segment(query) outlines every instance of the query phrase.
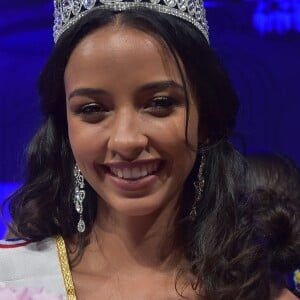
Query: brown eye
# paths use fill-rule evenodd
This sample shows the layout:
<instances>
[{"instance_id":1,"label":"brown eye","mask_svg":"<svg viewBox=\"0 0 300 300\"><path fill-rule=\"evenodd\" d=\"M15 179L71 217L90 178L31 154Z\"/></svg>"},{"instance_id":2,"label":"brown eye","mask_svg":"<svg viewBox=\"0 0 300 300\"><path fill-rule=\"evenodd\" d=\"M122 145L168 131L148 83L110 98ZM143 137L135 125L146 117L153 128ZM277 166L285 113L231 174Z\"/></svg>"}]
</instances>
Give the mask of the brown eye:
<instances>
[{"instance_id":1,"label":"brown eye","mask_svg":"<svg viewBox=\"0 0 300 300\"><path fill-rule=\"evenodd\" d=\"M108 111L102 106L98 104L92 103L90 104L88 104L81 107L79 111L82 114L87 114L100 113Z\"/></svg>"},{"instance_id":2,"label":"brown eye","mask_svg":"<svg viewBox=\"0 0 300 300\"><path fill-rule=\"evenodd\" d=\"M159 98L154 98L150 105L150 107L157 108L169 108L175 106L176 102L177 104L176 100L173 99L168 97L157 97Z\"/></svg>"},{"instance_id":3,"label":"brown eye","mask_svg":"<svg viewBox=\"0 0 300 300\"><path fill-rule=\"evenodd\" d=\"M146 111L147 111L155 115L161 116L165 116L172 112L173 109L178 105L178 101L173 98L167 97L156 97L151 100L151 101L146 107Z\"/></svg>"},{"instance_id":4,"label":"brown eye","mask_svg":"<svg viewBox=\"0 0 300 300\"><path fill-rule=\"evenodd\" d=\"M89 104L83 105L80 107L79 108L77 112L79 116L80 116L82 120L88 123L96 123L102 121L107 115L107 114L109 111L106 107L100 104L96 103L91 103Z\"/></svg>"}]
</instances>

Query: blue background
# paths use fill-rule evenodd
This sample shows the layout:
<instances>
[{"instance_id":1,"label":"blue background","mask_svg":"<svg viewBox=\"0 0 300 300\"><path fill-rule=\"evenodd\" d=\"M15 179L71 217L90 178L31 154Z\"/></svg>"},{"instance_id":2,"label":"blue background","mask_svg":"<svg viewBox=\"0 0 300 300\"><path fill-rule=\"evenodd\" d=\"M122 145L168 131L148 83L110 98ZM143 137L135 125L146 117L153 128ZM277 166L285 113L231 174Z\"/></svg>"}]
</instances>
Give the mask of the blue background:
<instances>
[{"instance_id":1,"label":"blue background","mask_svg":"<svg viewBox=\"0 0 300 300\"><path fill-rule=\"evenodd\" d=\"M247 153L258 151L275 151L284 153L300 164L300 138L299 134L300 126L299 116L300 100L299 94L300 76L300 34L294 29L281 34L274 32L262 34L253 26L253 15L256 10L257 2L225 1L217 2L207 2L207 15L210 27L211 44L217 51L229 73L240 97L241 105L236 132L233 137L233 141L242 152ZM17 0L1 0L0 17L0 174L0 202L22 182L25 149L28 142L41 121L41 116L39 110L39 101L36 91L36 82L40 71L53 46L52 35L52 1L32 0L25 1ZM4 227L0 225L0 238L4 232Z\"/></svg>"}]
</instances>

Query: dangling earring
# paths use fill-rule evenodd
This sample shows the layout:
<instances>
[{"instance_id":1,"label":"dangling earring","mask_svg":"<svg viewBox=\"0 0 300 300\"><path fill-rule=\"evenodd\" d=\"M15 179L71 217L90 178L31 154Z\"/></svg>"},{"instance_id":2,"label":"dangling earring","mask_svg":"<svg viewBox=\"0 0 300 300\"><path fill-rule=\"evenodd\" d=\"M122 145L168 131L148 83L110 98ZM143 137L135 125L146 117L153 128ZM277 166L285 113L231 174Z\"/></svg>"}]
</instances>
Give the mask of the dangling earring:
<instances>
[{"instance_id":1,"label":"dangling earring","mask_svg":"<svg viewBox=\"0 0 300 300\"><path fill-rule=\"evenodd\" d=\"M80 170L76 164L74 168L74 179L75 190L73 198L75 209L79 215L79 221L77 225L77 228L78 232L82 233L84 232L86 227L83 218L82 213L83 215L83 202L85 198L85 193L84 186L85 186L84 182L84 178Z\"/></svg>"},{"instance_id":2,"label":"dangling earring","mask_svg":"<svg viewBox=\"0 0 300 300\"><path fill-rule=\"evenodd\" d=\"M197 177L197 179L194 183L195 193L195 199L191 210L189 215L191 220L194 221L196 218L197 214L197 210L198 204L200 201L201 200L204 188L205 181L204 176L204 168L206 161L206 157L205 153L202 153L200 166L199 169Z\"/></svg>"}]
</instances>

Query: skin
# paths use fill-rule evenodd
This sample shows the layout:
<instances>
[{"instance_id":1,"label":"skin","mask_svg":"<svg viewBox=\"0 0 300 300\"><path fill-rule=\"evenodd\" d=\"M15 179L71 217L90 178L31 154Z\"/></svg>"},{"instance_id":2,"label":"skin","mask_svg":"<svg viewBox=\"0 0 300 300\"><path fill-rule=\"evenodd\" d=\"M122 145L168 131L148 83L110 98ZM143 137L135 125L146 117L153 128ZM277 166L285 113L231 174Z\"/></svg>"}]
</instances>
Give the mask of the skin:
<instances>
[{"instance_id":1,"label":"skin","mask_svg":"<svg viewBox=\"0 0 300 300\"><path fill-rule=\"evenodd\" d=\"M286 289L284 289L280 294L277 299L278 300L298 300L299 298Z\"/></svg>"},{"instance_id":2,"label":"skin","mask_svg":"<svg viewBox=\"0 0 300 300\"><path fill-rule=\"evenodd\" d=\"M91 243L85 250L82 260L72 271L76 292L79 299L98 299L100 294L105 299L182 299L175 290L175 278L179 268L186 264L180 250L181 238L179 233L174 234L174 224L184 183L194 164L196 153L186 142L185 132L186 114L187 110L182 82L177 66L171 55L164 46L150 35L137 30L117 25L111 25L96 30L81 41L74 50L65 69L65 83L67 116L69 137L74 157L85 178L97 193L99 197L97 218L91 234ZM188 140L195 149L199 141L199 117L193 95L189 95L190 101L190 113L188 125ZM137 168L141 171L148 164L155 166L155 172L133 180L117 178L112 172L113 167L125 172L125 168ZM177 285L179 290L190 299L195 299L194 290L183 287L188 280L184 275Z\"/></svg>"}]
</instances>

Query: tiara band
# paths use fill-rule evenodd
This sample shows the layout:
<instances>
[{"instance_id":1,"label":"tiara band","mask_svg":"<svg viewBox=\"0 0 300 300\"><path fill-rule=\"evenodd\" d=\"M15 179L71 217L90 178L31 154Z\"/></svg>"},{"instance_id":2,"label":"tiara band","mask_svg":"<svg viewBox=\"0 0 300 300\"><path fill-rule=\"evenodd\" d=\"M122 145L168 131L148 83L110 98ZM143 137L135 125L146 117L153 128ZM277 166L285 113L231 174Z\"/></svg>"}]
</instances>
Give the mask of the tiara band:
<instances>
[{"instance_id":1,"label":"tiara band","mask_svg":"<svg viewBox=\"0 0 300 300\"><path fill-rule=\"evenodd\" d=\"M99 9L110 9L114 11L124 11L130 9L143 7L163 13L178 17L193 24L204 36L209 43L208 27L205 9L203 5L203 0L126 0L54 0L54 21L53 32L54 42L56 43L62 34L89 12Z\"/></svg>"}]
</instances>

